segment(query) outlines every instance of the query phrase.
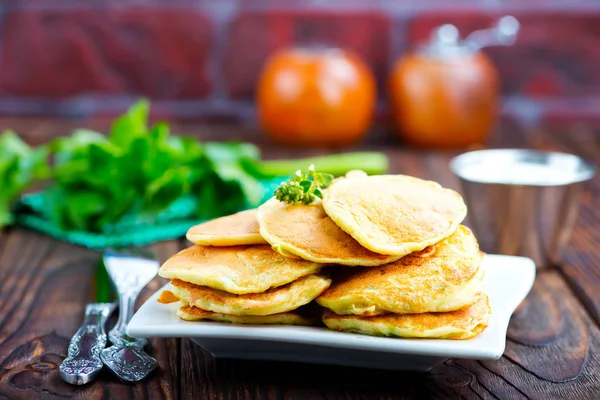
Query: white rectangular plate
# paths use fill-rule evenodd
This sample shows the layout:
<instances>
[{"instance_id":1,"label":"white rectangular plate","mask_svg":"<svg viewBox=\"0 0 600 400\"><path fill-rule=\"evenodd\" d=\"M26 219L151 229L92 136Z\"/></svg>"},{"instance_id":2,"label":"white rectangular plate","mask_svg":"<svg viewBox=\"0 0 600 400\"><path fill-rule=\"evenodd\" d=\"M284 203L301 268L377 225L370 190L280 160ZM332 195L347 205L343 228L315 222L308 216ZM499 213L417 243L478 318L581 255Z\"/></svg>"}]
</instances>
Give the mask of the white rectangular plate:
<instances>
[{"instance_id":1,"label":"white rectangular plate","mask_svg":"<svg viewBox=\"0 0 600 400\"><path fill-rule=\"evenodd\" d=\"M486 255L484 259L485 275L484 286L489 298L492 311L488 328L476 338L466 340L410 339L375 337L351 333L338 332L319 327L287 326L258 326L211 322L189 322L179 319L175 314L179 303L164 305L156 301L162 289L146 301L133 317L126 331L133 337L172 337L189 338L217 357L244 359L260 359L318 363L387 369L425 371L448 358L497 359L503 354L506 341L506 332L511 315L528 293L533 285L536 267L530 258L496 255Z\"/></svg>"}]
</instances>

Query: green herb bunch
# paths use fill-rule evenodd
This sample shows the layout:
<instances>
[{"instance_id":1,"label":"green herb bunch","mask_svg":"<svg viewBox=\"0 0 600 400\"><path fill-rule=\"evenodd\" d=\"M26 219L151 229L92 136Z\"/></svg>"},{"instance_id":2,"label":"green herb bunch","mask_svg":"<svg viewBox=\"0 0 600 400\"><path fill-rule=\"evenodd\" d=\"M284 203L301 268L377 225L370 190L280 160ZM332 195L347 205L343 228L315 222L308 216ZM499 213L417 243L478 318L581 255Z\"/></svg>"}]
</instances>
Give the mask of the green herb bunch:
<instances>
[{"instance_id":1,"label":"green herb bunch","mask_svg":"<svg viewBox=\"0 0 600 400\"><path fill-rule=\"evenodd\" d=\"M13 214L11 213L13 204L18 198L21 193L31 187L37 181L48 177L49 171L47 160L47 149L44 145L34 149L24 142L13 131L5 131L0 136L0 228L12 222L14 218Z\"/></svg>"},{"instance_id":2,"label":"green herb bunch","mask_svg":"<svg viewBox=\"0 0 600 400\"><path fill-rule=\"evenodd\" d=\"M299 170L295 173L294 177L288 181L283 183L275 190L274 195L277 200L288 203L293 204L301 203L307 205L313 202L317 198L323 199L322 189L329 187L333 180L333 175L326 173L322 173L316 172L312 163L307 170L303 172Z\"/></svg>"},{"instance_id":3,"label":"green herb bunch","mask_svg":"<svg viewBox=\"0 0 600 400\"><path fill-rule=\"evenodd\" d=\"M115 121L108 136L89 130L77 130L70 136L60 138L51 143L51 148L54 153L54 182L45 192L47 202L52 205L50 216L56 224L64 228L88 231L103 231L107 225L118 223L125 215L133 215L137 220L150 222L176 200L184 196L192 196L197 206L196 215L201 219L214 217L234 212L248 205L257 205L262 197L262 188L257 180L246 172L241 165L242 158L259 159L258 150L252 145L240 143L201 143L196 138L170 135L168 124L161 122L149 127L147 122L150 104L141 99Z\"/></svg>"},{"instance_id":4,"label":"green herb bunch","mask_svg":"<svg viewBox=\"0 0 600 400\"><path fill-rule=\"evenodd\" d=\"M61 137L37 148L30 147L11 131L0 134L0 228L14 221L12 205L22 193L41 180L48 180L40 195L44 206L43 216L62 229L95 232L111 232L116 224L128 217L127 221L153 223L154 219L180 198L192 199L195 206L191 213L201 220L230 214L241 209L258 206L263 197L263 188L260 180L290 175L301 166L312 165L305 173L298 171L292 180L281 185L274 193L279 200L294 204L308 204L323 196L321 190L330 185L334 176L342 175L351 169L362 169L373 174L387 172L388 160L384 154L375 152L360 152L328 155L301 159L263 161L257 147L249 143L237 142L202 142L193 137L171 135L168 123L161 122L148 126L150 103L142 98L116 119L107 135L87 129L77 129L68 136ZM312 164L316 164L329 173L316 173Z\"/></svg>"}]
</instances>

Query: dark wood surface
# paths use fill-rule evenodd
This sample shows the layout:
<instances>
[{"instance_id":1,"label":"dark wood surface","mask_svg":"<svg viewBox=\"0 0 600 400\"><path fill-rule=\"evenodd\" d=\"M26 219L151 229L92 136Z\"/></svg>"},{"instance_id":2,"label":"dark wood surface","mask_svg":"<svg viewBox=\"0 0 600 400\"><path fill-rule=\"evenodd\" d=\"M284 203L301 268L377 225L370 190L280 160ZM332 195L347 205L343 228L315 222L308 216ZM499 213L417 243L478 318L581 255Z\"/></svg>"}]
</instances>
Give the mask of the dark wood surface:
<instances>
[{"instance_id":1,"label":"dark wood surface","mask_svg":"<svg viewBox=\"0 0 600 400\"><path fill-rule=\"evenodd\" d=\"M423 398L508 399L536 398L543 399L600 399L600 179L597 175L583 202L570 246L562 266L540 271L532 291L513 316L508 332L506 349L502 358L496 361L449 360L427 373L405 373L277 362L217 360L187 339L152 339L147 350L159 360L160 366L147 380L135 385L122 384L105 371L95 383L80 388L60 381L57 368L65 356L68 340L80 324L85 304L89 300L98 256L96 252L62 242L22 228L0 230L0 399L161 399L419 399ZM600 161L600 130L588 123L551 124L527 130L505 120L489 140L489 145L495 147L530 147L574 152L596 162ZM390 157L392 173L405 173L436 180L449 187L461 189L446 165L456 151L419 151L403 148L383 132L362 147L386 151ZM213 139L234 138L257 139L267 159L312 153L269 146L250 127L193 124L176 126L178 131ZM12 126L32 142L41 142L81 125L83 121L0 119L0 129ZM187 244L183 239L154 244L154 248L162 261ZM157 277L142 294L141 302L166 282ZM87 125L105 127L105 121L86 121Z\"/></svg>"}]
</instances>

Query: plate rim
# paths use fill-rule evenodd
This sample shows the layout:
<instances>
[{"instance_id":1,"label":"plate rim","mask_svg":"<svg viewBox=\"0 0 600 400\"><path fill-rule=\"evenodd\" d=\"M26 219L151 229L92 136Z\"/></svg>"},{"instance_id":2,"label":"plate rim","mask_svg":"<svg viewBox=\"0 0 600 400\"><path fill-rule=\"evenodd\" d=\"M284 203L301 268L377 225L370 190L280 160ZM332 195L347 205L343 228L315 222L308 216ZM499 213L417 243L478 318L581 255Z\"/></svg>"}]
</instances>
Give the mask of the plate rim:
<instances>
[{"instance_id":1,"label":"plate rim","mask_svg":"<svg viewBox=\"0 0 600 400\"><path fill-rule=\"evenodd\" d=\"M492 305L492 312L489 325L482 334L472 339L462 340L407 338L395 338L371 336L356 333L338 332L322 327L271 325L255 326L213 322L184 322L174 315L175 310L180 306L176 303L167 305L159 304L156 300L162 290L169 287L170 282L160 288L146 300L133 316L127 328L127 334L132 337L173 337L182 338L263 341L294 343L300 346L319 346L366 351L454 358L499 359L504 352L509 321L516 308L525 299L534 283L536 272L535 263L529 258L516 256L485 254L484 261L488 268L499 269L493 273L501 273L500 268L512 269L511 274L501 274L506 282L512 277L514 273L519 272L519 280L510 284L514 291L504 297L496 295L493 300L489 288L487 289ZM163 314L167 313L167 321L152 310L161 307ZM156 320L150 324L143 322L148 318ZM486 346L476 346L482 343Z\"/></svg>"}]
</instances>

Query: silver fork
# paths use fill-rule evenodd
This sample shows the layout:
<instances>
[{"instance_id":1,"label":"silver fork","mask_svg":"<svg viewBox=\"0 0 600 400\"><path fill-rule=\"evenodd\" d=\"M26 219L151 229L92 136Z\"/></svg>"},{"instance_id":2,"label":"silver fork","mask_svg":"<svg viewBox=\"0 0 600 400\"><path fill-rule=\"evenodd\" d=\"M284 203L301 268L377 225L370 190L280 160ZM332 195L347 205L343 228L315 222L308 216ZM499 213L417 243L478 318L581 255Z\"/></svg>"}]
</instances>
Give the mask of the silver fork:
<instances>
[{"instance_id":1,"label":"silver fork","mask_svg":"<svg viewBox=\"0 0 600 400\"><path fill-rule=\"evenodd\" d=\"M152 253L143 249L137 248L118 251L109 249L104 252L103 259L106 268L119 296L119 317L115 326L109 333L108 337L113 346L103 350L101 354L102 362L121 380L129 383L136 382L144 378L155 369L158 364L157 360L147 354L142 348L147 344L147 339L141 338L132 338L126 334L126 328L134 313L135 302L140 292L156 275L159 268L159 263Z\"/></svg>"},{"instance_id":2,"label":"silver fork","mask_svg":"<svg viewBox=\"0 0 600 400\"><path fill-rule=\"evenodd\" d=\"M106 347L107 337L105 326L107 320L116 307L116 294L110 289L109 278L103 263L99 262L96 267L93 282L85 310L84 320L69 342L67 356L62 362L59 368L61 378L68 383L76 385L84 385L94 380L101 372L103 365L100 357L102 350Z\"/></svg>"}]
</instances>

